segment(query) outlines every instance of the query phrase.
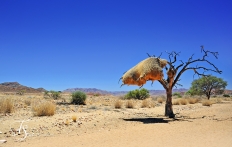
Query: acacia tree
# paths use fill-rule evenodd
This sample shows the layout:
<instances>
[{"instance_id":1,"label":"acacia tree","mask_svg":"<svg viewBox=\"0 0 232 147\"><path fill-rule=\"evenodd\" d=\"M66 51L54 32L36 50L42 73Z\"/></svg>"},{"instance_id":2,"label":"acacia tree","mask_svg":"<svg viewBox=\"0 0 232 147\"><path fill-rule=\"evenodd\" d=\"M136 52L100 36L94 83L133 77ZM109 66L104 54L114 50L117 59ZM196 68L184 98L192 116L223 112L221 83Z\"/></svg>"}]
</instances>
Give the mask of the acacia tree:
<instances>
[{"instance_id":1,"label":"acacia tree","mask_svg":"<svg viewBox=\"0 0 232 147\"><path fill-rule=\"evenodd\" d=\"M166 91L167 99L166 98L165 111L165 116L167 116L170 118L174 118L175 116L174 112L173 114L172 99L172 89L178 85L183 86L177 83L180 81L180 78L183 73L188 70L192 70L194 71L194 75L193 76L196 74L199 76L208 76L210 75L205 73L208 71L209 71L221 74L222 72L211 62L206 58L210 55L213 55L217 60L218 52L212 52L207 50L206 51L202 45L201 48L201 52L203 53L202 58L194 59L193 58L194 54L190 57L189 57L187 62L183 62L181 59L179 65L176 65L177 60L177 56L179 56L179 53L175 52L170 52L172 53L165 52L168 54L169 58L167 72L167 79L164 79L158 80L161 85L163 86ZM201 63L203 62L209 65L209 67L195 65L195 63Z\"/></svg>"},{"instance_id":2,"label":"acacia tree","mask_svg":"<svg viewBox=\"0 0 232 147\"><path fill-rule=\"evenodd\" d=\"M222 94L224 92L226 85L227 87L227 82L220 78L218 78L214 76L209 76L207 77L203 77L193 81L190 90L195 92L196 94L201 95L199 94L204 94L206 95L209 100L212 93L218 94Z\"/></svg>"}]
</instances>

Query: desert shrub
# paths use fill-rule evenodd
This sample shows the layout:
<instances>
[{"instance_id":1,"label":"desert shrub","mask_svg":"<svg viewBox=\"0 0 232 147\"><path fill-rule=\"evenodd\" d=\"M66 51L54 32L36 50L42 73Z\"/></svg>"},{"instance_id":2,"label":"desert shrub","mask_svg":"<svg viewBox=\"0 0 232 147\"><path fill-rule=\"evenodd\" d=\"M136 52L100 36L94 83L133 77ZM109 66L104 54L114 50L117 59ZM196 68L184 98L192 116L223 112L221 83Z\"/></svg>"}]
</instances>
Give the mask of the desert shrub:
<instances>
[{"instance_id":1,"label":"desert shrub","mask_svg":"<svg viewBox=\"0 0 232 147\"><path fill-rule=\"evenodd\" d=\"M174 94L173 92L173 96L178 96L176 97L181 98L182 97L180 93L179 92L175 92Z\"/></svg>"},{"instance_id":2,"label":"desert shrub","mask_svg":"<svg viewBox=\"0 0 232 147\"><path fill-rule=\"evenodd\" d=\"M158 97L157 100L157 102L162 104L164 101L165 100L161 97Z\"/></svg>"},{"instance_id":3,"label":"desert shrub","mask_svg":"<svg viewBox=\"0 0 232 147\"><path fill-rule=\"evenodd\" d=\"M73 122L76 122L77 118L77 116L73 115L72 118Z\"/></svg>"},{"instance_id":4,"label":"desert shrub","mask_svg":"<svg viewBox=\"0 0 232 147\"><path fill-rule=\"evenodd\" d=\"M75 91L77 92L72 93L71 98L72 96L71 101L72 104L85 105L86 103L86 99L87 97L85 93L80 91Z\"/></svg>"},{"instance_id":5,"label":"desert shrub","mask_svg":"<svg viewBox=\"0 0 232 147\"><path fill-rule=\"evenodd\" d=\"M189 98L187 99L189 104L194 104L198 102L199 100L196 98Z\"/></svg>"},{"instance_id":6,"label":"desert shrub","mask_svg":"<svg viewBox=\"0 0 232 147\"><path fill-rule=\"evenodd\" d=\"M60 98L61 98L61 91L56 91L53 90L49 91L45 91L44 94L44 98L52 98L56 100Z\"/></svg>"},{"instance_id":7,"label":"desert shrub","mask_svg":"<svg viewBox=\"0 0 232 147\"><path fill-rule=\"evenodd\" d=\"M143 88L139 90L138 89L130 91L126 94L125 98L128 99L133 99L131 98L136 99L142 100L145 99L149 97L149 91L144 88Z\"/></svg>"},{"instance_id":8,"label":"desert shrub","mask_svg":"<svg viewBox=\"0 0 232 147\"><path fill-rule=\"evenodd\" d=\"M117 109L121 109L122 107L122 101L120 100L116 100L114 104L114 107Z\"/></svg>"},{"instance_id":9,"label":"desert shrub","mask_svg":"<svg viewBox=\"0 0 232 147\"><path fill-rule=\"evenodd\" d=\"M148 108L149 107L149 103L148 100L143 100L141 106L141 108Z\"/></svg>"},{"instance_id":10,"label":"desert shrub","mask_svg":"<svg viewBox=\"0 0 232 147\"><path fill-rule=\"evenodd\" d=\"M227 94L223 94L223 97L229 97L231 96Z\"/></svg>"},{"instance_id":11,"label":"desert shrub","mask_svg":"<svg viewBox=\"0 0 232 147\"><path fill-rule=\"evenodd\" d=\"M204 100L201 102L203 106L211 106L213 104L211 100Z\"/></svg>"},{"instance_id":12,"label":"desert shrub","mask_svg":"<svg viewBox=\"0 0 232 147\"><path fill-rule=\"evenodd\" d=\"M31 99L25 99L24 102L27 106L30 106L31 104Z\"/></svg>"},{"instance_id":13,"label":"desert shrub","mask_svg":"<svg viewBox=\"0 0 232 147\"><path fill-rule=\"evenodd\" d=\"M1 99L0 100L0 113L4 113L4 114L8 113L12 113L14 109L14 104L12 99L10 98L3 98Z\"/></svg>"},{"instance_id":14,"label":"desert shrub","mask_svg":"<svg viewBox=\"0 0 232 147\"><path fill-rule=\"evenodd\" d=\"M183 105L187 105L188 103L189 102L185 99L181 98L182 99L179 99L180 104Z\"/></svg>"},{"instance_id":15,"label":"desert shrub","mask_svg":"<svg viewBox=\"0 0 232 147\"><path fill-rule=\"evenodd\" d=\"M172 104L175 105L180 105L180 103L179 99L174 99L176 100L173 100Z\"/></svg>"},{"instance_id":16,"label":"desert shrub","mask_svg":"<svg viewBox=\"0 0 232 147\"><path fill-rule=\"evenodd\" d=\"M135 106L135 102L132 100L128 100L125 105L126 108L134 108Z\"/></svg>"},{"instance_id":17,"label":"desert shrub","mask_svg":"<svg viewBox=\"0 0 232 147\"><path fill-rule=\"evenodd\" d=\"M23 94L27 91L25 90L21 90L15 93L18 95L25 95Z\"/></svg>"},{"instance_id":18,"label":"desert shrub","mask_svg":"<svg viewBox=\"0 0 232 147\"><path fill-rule=\"evenodd\" d=\"M56 99L60 98L61 96L61 92L59 91L55 91L51 90L50 92L51 98Z\"/></svg>"},{"instance_id":19,"label":"desert shrub","mask_svg":"<svg viewBox=\"0 0 232 147\"><path fill-rule=\"evenodd\" d=\"M35 103L32 107L32 109L34 113L34 116L51 116L55 114L56 106L56 105L51 102L47 101L44 101Z\"/></svg>"}]
</instances>

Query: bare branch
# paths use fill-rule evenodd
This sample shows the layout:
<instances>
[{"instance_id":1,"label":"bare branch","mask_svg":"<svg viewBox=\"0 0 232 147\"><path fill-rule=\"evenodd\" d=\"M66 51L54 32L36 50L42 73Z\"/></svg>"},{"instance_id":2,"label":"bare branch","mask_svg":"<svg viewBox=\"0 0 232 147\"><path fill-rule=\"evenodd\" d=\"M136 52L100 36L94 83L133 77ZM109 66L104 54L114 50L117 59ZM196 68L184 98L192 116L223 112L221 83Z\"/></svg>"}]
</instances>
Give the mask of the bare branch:
<instances>
[{"instance_id":1,"label":"bare branch","mask_svg":"<svg viewBox=\"0 0 232 147\"><path fill-rule=\"evenodd\" d=\"M204 72L210 71L215 72L220 74L223 72L221 71L212 63L205 58L209 55L207 54L212 54L216 59L218 55L218 52L212 52L204 49L204 46L201 46L201 52L203 52L204 53L202 58L196 59L194 60L192 59L194 54L188 59L188 62L183 63L178 66L176 67L178 68L174 68L173 64L171 67L173 67L176 73L177 73L179 68L182 67L181 71L178 73L173 83L173 87L175 85L182 74L183 73L187 70L191 70L190 69L194 70L194 74L193 77L197 74L199 76L209 76ZM198 62L205 62L212 66L213 68L199 67L198 66L194 67L188 67L189 65L193 63L197 63ZM170 59L171 57L170 52L169 54L169 60L172 60ZM204 71L200 73L201 72L197 71L202 69ZM175 57L171 56L174 58L174 62L176 60ZM175 63L173 62L169 63L171 64Z\"/></svg>"}]
</instances>

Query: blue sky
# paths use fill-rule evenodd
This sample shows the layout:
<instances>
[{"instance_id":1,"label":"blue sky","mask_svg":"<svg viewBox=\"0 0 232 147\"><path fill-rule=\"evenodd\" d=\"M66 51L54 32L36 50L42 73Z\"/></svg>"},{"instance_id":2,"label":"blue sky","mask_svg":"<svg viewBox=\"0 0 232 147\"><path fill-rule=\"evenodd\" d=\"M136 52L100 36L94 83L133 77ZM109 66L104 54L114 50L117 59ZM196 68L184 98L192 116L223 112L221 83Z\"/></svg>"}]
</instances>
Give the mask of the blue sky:
<instances>
[{"instance_id":1,"label":"blue sky","mask_svg":"<svg viewBox=\"0 0 232 147\"><path fill-rule=\"evenodd\" d=\"M0 0L0 83L5 82L16 81L24 85L36 88L43 87L48 90L64 90L68 88L95 88L112 91L131 90L138 88L137 86L124 86L120 88L118 81L122 74L139 62L147 57L146 53L159 56L162 51L162 58L168 58L164 51L176 51L181 53L177 60L186 61L194 52L194 58L201 58L200 46L204 45L206 50L219 51L219 57L216 61L211 55L208 59L212 62L224 73L220 74L212 74L228 81L227 89L232 89L232 78L231 74L232 70L231 56L232 48L232 1L204 0L205 1L195 0L179 0L175 1L146 0L141 1L131 0L101 0L97 1L83 0L33 0ZM179 83L183 85L183 88L189 88L193 79L193 71L188 71L183 74ZM161 85L156 81L151 87L151 82L147 82L144 88L158 90L163 89Z\"/></svg>"}]
</instances>

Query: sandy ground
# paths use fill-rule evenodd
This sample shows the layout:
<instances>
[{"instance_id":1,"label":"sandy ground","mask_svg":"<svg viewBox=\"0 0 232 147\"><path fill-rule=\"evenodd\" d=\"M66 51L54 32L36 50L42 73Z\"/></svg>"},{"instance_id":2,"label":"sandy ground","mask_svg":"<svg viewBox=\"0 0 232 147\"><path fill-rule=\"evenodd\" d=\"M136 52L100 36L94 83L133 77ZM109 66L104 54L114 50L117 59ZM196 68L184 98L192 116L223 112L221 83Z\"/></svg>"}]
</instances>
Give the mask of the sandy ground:
<instances>
[{"instance_id":1,"label":"sandy ground","mask_svg":"<svg viewBox=\"0 0 232 147\"><path fill-rule=\"evenodd\" d=\"M124 107L121 109L116 109L109 105L101 105L98 100L99 104L93 102L91 106L87 105L82 107L78 106L72 106L68 105L60 106L55 115L50 117L34 117L30 111L30 107L21 109L9 116L1 116L0 119L0 140L4 139L8 141L4 144L0 144L1 147L52 147L50 146L59 147L79 146L82 147L112 147L116 146L137 147L145 146L146 147L162 146L174 147L178 146L199 147L203 147L207 146L214 147L232 147L232 101L223 101L217 104L213 104L211 107L203 106L199 103L195 104L181 105L174 105L174 111L177 115L176 120L170 119L163 116L164 110L164 104L158 104L153 108L141 108L129 109ZM27 138L23 141L18 140L26 135L22 131L20 135L13 136L10 128L18 129L22 120L28 120L22 124L24 125L28 134ZM77 122L72 121L72 116L77 116Z\"/></svg>"}]
</instances>

